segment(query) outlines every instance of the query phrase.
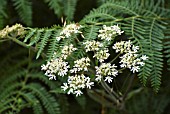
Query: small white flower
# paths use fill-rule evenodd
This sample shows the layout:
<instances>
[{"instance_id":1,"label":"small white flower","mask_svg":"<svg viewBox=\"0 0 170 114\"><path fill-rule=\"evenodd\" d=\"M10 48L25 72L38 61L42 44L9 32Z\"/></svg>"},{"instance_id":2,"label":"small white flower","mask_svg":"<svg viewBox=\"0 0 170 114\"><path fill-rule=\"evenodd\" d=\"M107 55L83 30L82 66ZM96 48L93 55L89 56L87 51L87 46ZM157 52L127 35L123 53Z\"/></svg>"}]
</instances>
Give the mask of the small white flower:
<instances>
[{"instance_id":1,"label":"small white flower","mask_svg":"<svg viewBox=\"0 0 170 114\"><path fill-rule=\"evenodd\" d=\"M112 29L116 31L116 34L117 32L119 36L120 35L125 32L123 31L121 31L119 27L117 26L119 25L113 25L115 26L111 26Z\"/></svg>"},{"instance_id":2,"label":"small white flower","mask_svg":"<svg viewBox=\"0 0 170 114\"><path fill-rule=\"evenodd\" d=\"M73 91L73 87L72 89L71 87L67 93L68 94L75 93Z\"/></svg>"},{"instance_id":3,"label":"small white flower","mask_svg":"<svg viewBox=\"0 0 170 114\"><path fill-rule=\"evenodd\" d=\"M113 79L113 77L107 76L106 76L104 81L108 81L106 82L111 83Z\"/></svg>"},{"instance_id":4,"label":"small white flower","mask_svg":"<svg viewBox=\"0 0 170 114\"><path fill-rule=\"evenodd\" d=\"M132 49L135 53L138 52L139 48L139 46L134 46L133 44Z\"/></svg>"},{"instance_id":5,"label":"small white flower","mask_svg":"<svg viewBox=\"0 0 170 114\"><path fill-rule=\"evenodd\" d=\"M143 60L147 60L149 58L145 55L142 55L141 59Z\"/></svg>"},{"instance_id":6,"label":"small white flower","mask_svg":"<svg viewBox=\"0 0 170 114\"><path fill-rule=\"evenodd\" d=\"M67 84L68 83L63 83L63 86L60 87L64 90L62 91L65 91L69 88Z\"/></svg>"},{"instance_id":7,"label":"small white flower","mask_svg":"<svg viewBox=\"0 0 170 114\"><path fill-rule=\"evenodd\" d=\"M138 72L140 68L138 67L140 66L133 66L131 69L131 70L133 73Z\"/></svg>"},{"instance_id":8,"label":"small white flower","mask_svg":"<svg viewBox=\"0 0 170 114\"><path fill-rule=\"evenodd\" d=\"M72 35L70 34L81 33L83 32L79 31L80 28L82 28L82 26L77 24L70 24L65 27L64 28L61 32L60 35L63 36L61 35L66 36L66 38L70 37Z\"/></svg>"},{"instance_id":9,"label":"small white flower","mask_svg":"<svg viewBox=\"0 0 170 114\"><path fill-rule=\"evenodd\" d=\"M54 80L52 79L56 80L56 76L51 74L50 74L46 76L50 77L49 78L49 80Z\"/></svg>"},{"instance_id":10,"label":"small white flower","mask_svg":"<svg viewBox=\"0 0 170 114\"><path fill-rule=\"evenodd\" d=\"M96 74L96 76L95 80L98 82L100 82L102 78L101 74Z\"/></svg>"},{"instance_id":11,"label":"small white flower","mask_svg":"<svg viewBox=\"0 0 170 114\"><path fill-rule=\"evenodd\" d=\"M68 37L72 36L72 34L82 33L82 32L78 30L81 28L82 28L82 26L78 24L70 24L65 27L63 29L60 33L60 36L56 36L56 40L59 41L62 39L66 38L70 38Z\"/></svg>"},{"instance_id":12,"label":"small white flower","mask_svg":"<svg viewBox=\"0 0 170 114\"><path fill-rule=\"evenodd\" d=\"M81 96L83 94L81 90L78 90L74 92L76 94L76 98L78 96Z\"/></svg>"}]
</instances>

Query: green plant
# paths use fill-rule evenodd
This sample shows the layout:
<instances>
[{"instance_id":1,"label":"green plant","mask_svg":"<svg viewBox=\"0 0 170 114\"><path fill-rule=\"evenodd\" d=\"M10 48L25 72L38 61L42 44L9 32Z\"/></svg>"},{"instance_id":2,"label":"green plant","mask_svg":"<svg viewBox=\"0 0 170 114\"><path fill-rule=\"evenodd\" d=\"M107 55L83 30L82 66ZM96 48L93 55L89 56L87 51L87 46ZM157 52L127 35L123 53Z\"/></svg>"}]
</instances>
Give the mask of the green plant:
<instances>
[{"instance_id":1,"label":"green plant","mask_svg":"<svg viewBox=\"0 0 170 114\"><path fill-rule=\"evenodd\" d=\"M88 95L103 106L106 107L114 107L122 111L126 111L125 107L129 110L129 107L126 107L126 103L132 103L133 98L129 98L130 95L137 95L132 93L142 92L134 89L132 85L133 80L137 76L144 86L148 86L150 81L152 88L156 93L159 91L161 83L161 78L163 74L164 57L166 57L168 65L170 64L169 56L170 56L169 50L170 50L169 46L170 42L169 37L169 18L170 10L165 8L165 0L159 0L156 2L153 0L98 0L100 6L92 11L77 23L71 22L73 19L76 6L77 0L68 0L64 1L58 0L45 0L45 1L58 17L66 16L64 26L56 25L51 27L41 28L24 27L18 24L11 27L7 27L0 31L0 40L2 44L9 40L29 49L32 53L36 53L36 59L42 59L43 63L47 60L51 64L52 62L61 58L65 58L63 64L67 64L66 62L70 63L70 69L78 68L74 66L76 60L81 60L81 58L86 57L90 58L90 62L91 66L87 65L89 72L83 69L87 76L89 76L93 82L97 72L95 68L102 66L102 62L119 64L121 58L117 58L123 53L117 54L114 52L112 48L117 42L130 40L136 48L139 48L138 57L146 55L149 59L145 61L145 65L139 70L139 73L132 74L127 70L118 70L120 76L118 78L114 79L108 83L101 79L101 83L97 83L95 87L91 90L87 90ZM58 76L57 71L52 78L49 76L54 74L45 74L51 78L57 79L57 81L48 81L46 77L42 75L42 71L40 71L40 67L34 67L37 66L33 57L35 57L30 55L23 60L27 61L24 66L15 64L14 65L18 66L17 69L11 70L6 74L1 70L3 77L11 76L7 79L5 78L1 80L7 80L2 83L2 91L5 91L0 96L4 103L0 105L2 111L8 111L19 112L26 107L32 106L34 113L42 113L45 109L49 114L59 113L60 113L59 108L62 110L61 102L59 102L58 98L65 99L67 98L61 94L69 92L64 90L64 91L55 88L61 86L66 81L68 77L63 78ZM31 8L32 6L30 1L22 0L13 0L15 8L23 22L27 25L31 25L32 23ZM102 39L101 31L108 27L114 28L117 24L119 26L121 30L113 35L111 40L106 41ZM99 50L104 52L98 52L94 50L87 51L87 47L92 41L101 42L104 47L98 46ZM2 1L0 12L1 13L0 20L6 18L5 6L8 2ZM71 45L73 46L71 51L68 57L63 52L63 48ZM104 59L98 58L97 53L102 54L100 53L110 54L109 57L105 57ZM126 76L126 74L130 74L127 77L129 82L120 77ZM45 65L41 67L46 71L49 67ZM85 105L82 99L77 101L81 104ZM37 106L35 101L43 103ZM3 26L4 21L0 21L0 25ZM117 87L116 83L120 83L121 86ZM9 97L5 95L10 91ZM131 113L135 113L138 111L129 111ZM146 98L142 93L141 98ZM7 89L5 85L11 85ZM13 101L5 100L9 98ZM19 69L21 66L24 70ZM47 108L50 104L51 108ZM20 60L19 64L23 62ZM158 101L153 100L154 103ZM170 102L167 102L165 106ZM9 107L11 109L5 109ZM41 88L43 89L36 89ZM34 110L39 109L41 110Z\"/></svg>"},{"instance_id":2,"label":"green plant","mask_svg":"<svg viewBox=\"0 0 170 114\"><path fill-rule=\"evenodd\" d=\"M12 6L13 4L15 11L16 9L17 14L21 20L21 22L27 25L28 26L32 26L33 24L33 7L32 2L34 1L28 0L8 0L10 1L4 0L0 0L1 3L0 8L1 6L0 13L0 21L1 19L0 28L2 28L5 24L6 23L5 20L8 19L9 19L7 9L7 2L12 2ZM54 12L59 18L64 16L68 18L66 19L72 20L74 16L75 9L77 2L77 0L44 0L43 2L47 4L50 9L54 11Z\"/></svg>"}]
</instances>

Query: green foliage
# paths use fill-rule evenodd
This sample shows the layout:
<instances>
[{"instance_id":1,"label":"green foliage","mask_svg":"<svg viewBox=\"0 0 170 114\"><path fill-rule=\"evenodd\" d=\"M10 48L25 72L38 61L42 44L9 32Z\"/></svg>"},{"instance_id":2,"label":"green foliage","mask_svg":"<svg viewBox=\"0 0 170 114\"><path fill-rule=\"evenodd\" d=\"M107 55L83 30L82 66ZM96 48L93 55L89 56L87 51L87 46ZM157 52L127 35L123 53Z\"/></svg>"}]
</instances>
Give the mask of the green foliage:
<instances>
[{"instance_id":1,"label":"green foliage","mask_svg":"<svg viewBox=\"0 0 170 114\"><path fill-rule=\"evenodd\" d=\"M146 92L143 92L134 97L129 101L127 103L127 110L128 110L130 114L144 114L142 113L148 114L152 114L150 113L157 114L163 114L166 106L167 106L170 101L170 98L169 100L168 96L163 95L147 94L149 93L145 93L149 91L144 91ZM136 102L137 101L139 102Z\"/></svg>"},{"instance_id":2,"label":"green foliage","mask_svg":"<svg viewBox=\"0 0 170 114\"><path fill-rule=\"evenodd\" d=\"M6 11L6 7L5 7L7 3L5 0L0 0L0 4L1 2L0 7L0 30L3 26L4 28L5 23L4 25L5 21L4 23L5 20L3 19L7 18L7 15L5 11Z\"/></svg>"},{"instance_id":3,"label":"green foliage","mask_svg":"<svg viewBox=\"0 0 170 114\"><path fill-rule=\"evenodd\" d=\"M140 55L147 55L149 58L145 65L142 69L138 76L143 84L146 85L147 80L150 75L150 77L151 83L155 91L158 92L161 82L161 78L163 66L163 46L164 32L166 28L166 22L161 21L163 20L161 19L166 18L167 13L163 7L162 8L163 1L155 2L151 0L151 2L145 1L141 2L140 0L133 1L133 0L120 1L114 0L110 0L105 3L98 8L90 12L90 14L85 17L82 21L82 23L90 23L96 25L105 24L110 25L115 24L119 24L125 32L129 39L133 40L133 44L140 46Z\"/></svg>"},{"instance_id":4,"label":"green foliage","mask_svg":"<svg viewBox=\"0 0 170 114\"><path fill-rule=\"evenodd\" d=\"M61 17L62 15L63 8L61 7L62 3L62 0L44 0L46 4L47 2L49 7L49 8L54 10L54 12L57 16Z\"/></svg>"},{"instance_id":5,"label":"green foliage","mask_svg":"<svg viewBox=\"0 0 170 114\"><path fill-rule=\"evenodd\" d=\"M47 2L49 7L49 8L55 11L54 12L58 17L67 16L65 17L69 20L73 20L74 17L74 13L76 8L77 0L44 0L46 4Z\"/></svg>"},{"instance_id":6,"label":"green foliage","mask_svg":"<svg viewBox=\"0 0 170 114\"><path fill-rule=\"evenodd\" d=\"M8 72L5 72L1 78L1 80L3 80L0 85L0 91L4 91L0 94L0 100L1 98L0 105L0 113L4 113L8 112L13 113L18 113L22 111L23 109L28 108L32 108L34 113L37 114L48 112L48 114L60 114L60 110L58 102L58 97L55 95L50 93L48 89L55 89L56 85L52 82L50 82L46 77L45 78L41 72L37 71L37 66L39 70L39 68L42 63L41 61L33 62L32 62L27 58L26 58L16 64L12 64L10 68L8 68ZM6 67L8 66L3 66Z\"/></svg>"},{"instance_id":7,"label":"green foliage","mask_svg":"<svg viewBox=\"0 0 170 114\"><path fill-rule=\"evenodd\" d=\"M7 22L5 20L9 18L11 15L10 16L7 9L8 5L7 2L12 2L13 5L19 17L15 16L21 20L18 21L20 21L27 25L28 26L33 26L33 5L34 7L33 2L35 1L31 0L8 0L10 1L4 0L0 0L0 28L3 28L4 26ZM44 0L44 2L48 5L49 9L50 9L54 10L54 14L58 16L58 18L65 17L69 20L73 20L74 16L74 13L76 9L77 0ZM39 0L38 2L40 2Z\"/></svg>"},{"instance_id":8,"label":"green foliage","mask_svg":"<svg viewBox=\"0 0 170 114\"><path fill-rule=\"evenodd\" d=\"M167 59L168 68L170 71L170 33L169 35L170 27L170 22L169 22L166 30L165 33L164 47L165 48L164 52L166 55L165 56Z\"/></svg>"},{"instance_id":9,"label":"green foliage","mask_svg":"<svg viewBox=\"0 0 170 114\"><path fill-rule=\"evenodd\" d=\"M28 25L29 26L33 25L32 24L32 7L31 2L28 1L30 0L13 0L14 4L14 6L20 17L22 21Z\"/></svg>"},{"instance_id":10,"label":"green foliage","mask_svg":"<svg viewBox=\"0 0 170 114\"><path fill-rule=\"evenodd\" d=\"M77 0L63 0L64 5L65 3L64 8L64 13L68 20L72 20L73 19L76 6Z\"/></svg>"},{"instance_id":11,"label":"green foliage","mask_svg":"<svg viewBox=\"0 0 170 114\"><path fill-rule=\"evenodd\" d=\"M49 47L47 56L50 58L52 57L54 53L57 49L57 45L58 46L56 41L56 37L58 33L59 35L59 31L55 28L60 28L56 26L57 27L50 28L52 29L44 28L40 29L34 28L36 29L29 28L28 32L25 37L24 42L27 43L28 46L35 46L38 51L36 58L39 58L40 55L46 46L49 41Z\"/></svg>"},{"instance_id":12,"label":"green foliage","mask_svg":"<svg viewBox=\"0 0 170 114\"><path fill-rule=\"evenodd\" d=\"M69 59L72 63L72 58L77 59L85 55L85 52L83 43L87 40L97 40L98 31L105 25L109 26L118 24L125 33L120 37L118 36L113 43L117 41L130 39L136 45L140 47L139 55L147 55L149 58L141 69L137 76L144 86L148 86L148 80L156 93L160 88L162 76L166 65L163 63L167 63L169 69L170 63L170 10L165 8L165 3L168 1L160 0L157 1L153 0L96 0L100 5L98 8L94 9L78 23L84 27L81 30L83 34L77 34L74 36L57 41L56 37L60 36L60 33L64 27L57 25L47 28L35 28L25 27L26 33L22 36L14 38L9 37L5 38L0 38L0 54L2 52L0 66L1 81L0 86L0 113L7 113L12 114L21 112L25 109L31 109L31 112L35 114L41 114L45 113L52 114L70 114L70 110L74 110L69 108L72 103L72 99L70 100L68 96L63 94L60 90L61 82L48 80L40 69L40 65L44 62L40 59L50 60L53 56L55 51L59 55L63 46L72 43L79 49ZM170 101L166 95L155 95L148 91L142 92L142 88L139 92L136 86L140 86L134 83L136 91L134 89L135 96L127 93L130 97L125 100L121 94L122 102L125 102L126 111L130 114L146 113L162 114ZM74 13L75 13L78 0L44 0L43 2L59 17L57 18L63 17L69 21L74 19ZM33 15L34 1L28 0L12 0L12 3L21 21L28 26L32 26L34 24L33 19ZM110 97L107 92L100 90L98 85L96 88L88 91L88 96L102 105L113 109L113 113L119 113L120 112L114 109L118 109L117 107L113 107L113 102L110 101ZM8 3L7 0L0 0L0 28L4 27L10 14L7 10ZM80 106L84 109L84 113L91 111L85 109L90 107L88 104L89 97L83 96L81 97L76 97L75 99ZM29 51L22 48L24 47L19 47L10 42L5 41L11 40L17 43L34 51L38 60L34 60L33 52L26 53ZM122 78L120 79L114 79L119 81L126 80ZM113 86L113 90L115 86L110 84L109 87ZM80 110L79 107L75 110ZM123 94L122 89L120 93ZM140 93L136 95L135 92ZM110 56L114 56L114 53Z\"/></svg>"}]
</instances>

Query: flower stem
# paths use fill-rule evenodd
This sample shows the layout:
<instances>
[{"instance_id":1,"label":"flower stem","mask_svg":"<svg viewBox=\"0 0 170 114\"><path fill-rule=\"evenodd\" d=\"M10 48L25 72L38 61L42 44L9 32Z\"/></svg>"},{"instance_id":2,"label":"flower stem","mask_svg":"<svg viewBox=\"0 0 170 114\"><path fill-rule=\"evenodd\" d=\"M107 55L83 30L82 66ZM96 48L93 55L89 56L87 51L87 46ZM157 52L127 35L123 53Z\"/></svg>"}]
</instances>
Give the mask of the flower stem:
<instances>
[{"instance_id":1,"label":"flower stem","mask_svg":"<svg viewBox=\"0 0 170 114\"><path fill-rule=\"evenodd\" d=\"M102 87L109 93L112 99L115 103L119 103L119 97L117 93L116 95L116 92L112 90L111 92L111 88L107 85L103 79L102 78L101 83Z\"/></svg>"},{"instance_id":2,"label":"flower stem","mask_svg":"<svg viewBox=\"0 0 170 114\"><path fill-rule=\"evenodd\" d=\"M113 59L112 60L110 63L112 63L119 57L121 53L118 53L120 54L116 54L118 55Z\"/></svg>"}]
</instances>

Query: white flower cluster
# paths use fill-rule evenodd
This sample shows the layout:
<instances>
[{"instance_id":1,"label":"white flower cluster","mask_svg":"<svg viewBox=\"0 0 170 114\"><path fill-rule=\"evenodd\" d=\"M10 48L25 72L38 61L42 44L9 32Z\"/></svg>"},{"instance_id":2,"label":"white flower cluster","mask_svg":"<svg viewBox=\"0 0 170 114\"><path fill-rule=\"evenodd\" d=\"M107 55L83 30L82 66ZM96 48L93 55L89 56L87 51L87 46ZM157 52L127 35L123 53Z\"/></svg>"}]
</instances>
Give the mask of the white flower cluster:
<instances>
[{"instance_id":1,"label":"white flower cluster","mask_svg":"<svg viewBox=\"0 0 170 114\"><path fill-rule=\"evenodd\" d=\"M97 58L100 62L102 62L107 59L110 55L108 52L110 51L106 48L103 48L103 43L98 42L98 41L93 40L91 41L87 41L84 43L82 44L85 44L85 48L86 52L93 51L94 53L94 54L93 58Z\"/></svg>"},{"instance_id":2,"label":"white flower cluster","mask_svg":"<svg viewBox=\"0 0 170 114\"><path fill-rule=\"evenodd\" d=\"M82 28L82 26L78 24L70 24L65 27L64 28L60 33L60 36L57 36L56 39L58 41L62 40L60 39L69 38L72 34L81 33L83 32L79 31L80 28Z\"/></svg>"},{"instance_id":3,"label":"white flower cluster","mask_svg":"<svg viewBox=\"0 0 170 114\"><path fill-rule=\"evenodd\" d=\"M139 50L139 46L134 46L130 40L128 41L123 41L115 43L113 47L112 48L117 52L115 53L121 52L119 53L124 53L125 52L126 53L131 52L135 52L135 53Z\"/></svg>"},{"instance_id":4,"label":"white flower cluster","mask_svg":"<svg viewBox=\"0 0 170 114\"><path fill-rule=\"evenodd\" d=\"M110 51L106 48L107 49L101 50L95 53L93 57L95 58L96 57L100 62L104 62L104 60L106 60L110 55L108 52Z\"/></svg>"},{"instance_id":5,"label":"white flower cluster","mask_svg":"<svg viewBox=\"0 0 170 114\"><path fill-rule=\"evenodd\" d=\"M118 70L116 70L116 66L114 64L112 65L109 63L104 63L105 59L106 61L110 55L109 50L108 48L104 47L104 44L98 41L93 40L91 41L87 41L84 43L82 44L85 44L85 48L86 52L93 51L94 53L93 59L94 58L95 58L99 61L101 65L98 67L99 66L94 67L96 68L96 79L94 80L99 81L101 81L103 77L105 82L106 80L108 83L112 82L113 78L114 77L118 74ZM121 31L119 27L118 26L118 25L111 26L107 27L106 25L103 25L103 27L99 32L98 38L101 40L106 41L110 41L114 39L117 35L121 35L124 31Z\"/></svg>"},{"instance_id":6,"label":"white flower cluster","mask_svg":"<svg viewBox=\"0 0 170 114\"><path fill-rule=\"evenodd\" d=\"M117 74L118 76L118 70L114 69L118 66L113 65L115 64L111 65L110 63L102 63L99 67L97 66L95 67L96 71L96 79L94 80L98 81L102 81L101 80L104 75L105 79L103 80L108 82L108 83L112 82L114 76L115 78Z\"/></svg>"},{"instance_id":7,"label":"white flower cluster","mask_svg":"<svg viewBox=\"0 0 170 114\"><path fill-rule=\"evenodd\" d=\"M73 93L71 94L76 94L76 96L80 96L80 95L84 93L81 91L81 90L85 88L91 89L91 86L95 85L94 84L94 82L91 82L89 77L87 77L83 74L77 74L73 76L68 76L68 78L67 83L63 83L63 86L60 87L65 91L68 91L67 94Z\"/></svg>"},{"instance_id":8,"label":"white flower cluster","mask_svg":"<svg viewBox=\"0 0 170 114\"><path fill-rule=\"evenodd\" d=\"M79 95L83 94L81 90L85 88L91 89L91 86L95 85L94 84L94 82L91 82L89 77L86 77L83 73L86 71L88 71L88 66L90 66L90 59L86 57L87 58L82 58L78 60L74 61L74 64L73 69L70 70L70 73L74 73L74 76L68 76L68 78L67 83L63 83L63 86L60 87L65 91L67 91L67 94L73 93L71 94L76 94L76 96L81 96Z\"/></svg>"},{"instance_id":9,"label":"white flower cluster","mask_svg":"<svg viewBox=\"0 0 170 114\"><path fill-rule=\"evenodd\" d=\"M2 30L0 30L0 37L4 38L5 37L10 33L13 32L17 35L21 35L25 33L24 27L20 24L16 24L10 27L8 26L5 26L7 27Z\"/></svg>"},{"instance_id":10,"label":"white flower cluster","mask_svg":"<svg viewBox=\"0 0 170 114\"><path fill-rule=\"evenodd\" d=\"M103 48L103 44L97 41L93 40L91 41L87 41L82 44L85 44L85 48L86 52L93 51L98 51L102 46Z\"/></svg>"},{"instance_id":11,"label":"white flower cluster","mask_svg":"<svg viewBox=\"0 0 170 114\"><path fill-rule=\"evenodd\" d=\"M139 49L139 46L134 46L131 41L123 41L115 43L113 47L111 47L117 51L115 52L119 52L124 55L120 56L120 60L121 59L119 63L121 64L120 67L123 68L128 68L134 73L139 71L140 70L140 66L143 66L145 63L143 61L148 59L149 58L145 55L142 55L140 58L139 55L137 53Z\"/></svg>"},{"instance_id":12,"label":"white flower cluster","mask_svg":"<svg viewBox=\"0 0 170 114\"><path fill-rule=\"evenodd\" d=\"M117 35L121 35L124 31L121 31L119 27L118 26L118 25L111 26L107 27L106 25L103 25L103 27L100 31L99 29L99 35L97 36L103 40L110 41L114 39Z\"/></svg>"},{"instance_id":13,"label":"white flower cluster","mask_svg":"<svg viewBox=\"0 0 170 114\"><path fill-rule=\"evenodd\" d=\"M52 60L48 62L47 63L46 65L42 65L42 70L46 71L45 75L49 77L50 81L52 79L56 79L56 75L58 75L62 77L69 74L69 75L66 82L65 81L61 87L61 88L69 94L74 94L77 96L81 96L79 95L83 94L82 89L91 89L91 87L95 85L94 84L93 80L92 82L89 76L85 76L92 70L90 64L90 60L88 57L84 57L69 63L75 63L72 65L68 65L70 64L66 61L68 56L71 56L69 55L78 49L73 46L73 44L71 44L67 46L63 46L63 48L61 51L61 56L57 57L56 59L55 55ZM104 41L112 41L117 35L121 35L124 31L121 31L118 25L107 27L105 24L101 30L99 30L98 41L93 40L84 42L83 44L85 48L85 51L88 52L92 51L94 53L93 58L96 58L95 63L96 61L95 68L95 80L99 82L103 80L109 83L113 82L113 78L117 76L118 74L117 66L115 64L111 64L114 61L115 57L111 62L111 63L106 63L106 61L109 57L110 55L109 50L106 45L108 44ZM120 53L120 57L119 55L120 61L120 67L123 68L128 68L134 73L139 71L141 66L145 64L143 61L148 59L147 55L142 55L140 58L138 54L137 54L139 50L139 46L134 46L131 41L122 41L114 44L112 48L117 52L115 53ZM67 38L71 36L72 34L81 33L83 33L82 32L78 30L83 26L76 24L70 24L65 27L61 32L59 37L57 37L58 42L59 41L63 38Z\"/></svg>"},{"instance_id":14,"label":"white flower cluster","mask_svg":"<svg viewBox=\"0 0 170 114\"><path fill-rule=\"evenodd\" d=\"M64 59L66 59L72 52L77 50L77 48L74 48L73 45L74 44L70 44L68 47L67 45L63 47L61 54L63 54L60 56Z\"/></svg>"},{"instance_id":15,"label":"white flower cluster","mask_svg":"<svg viewBox=\"0 0 170 114\"><path fill-rule=\"evenodd\" d=\"M45 74L45 75L49 77L49 80L53 80L52 79L56 80L56 74L58 74L58 75L63 77L63 76L67 75L68 69L69 68L71 67L67 64L69 63L64 61L60 58L55 58L57 59L52 59L50 62L49 60L45 66L44 64L40 67L43 67L40 69L46 71Z\"/></svg>"},{"instance_id":16,"label":"white flower cluster","mask_svg":"<svg viewBox=\"0 0 170 114\"><path fill-rule=\"evenodd\" d=\"M88 66L90 66L90 59L87 57L82 58L75 61L74 60L74 65L72 69L70 69L70 65L69 67L68 62L64 61L73 51L77 50L77 48L74 48L72 44L68 46L64 46L62 50L61 51L61 57L59 58L55 58L55 55L54 58L56 59L52 59L50 62L49 60L45 66L44 63L41 67L43 68L41 70L47 71L45 73L45 75L49 77L49 80L53 80L52 79L56 80L56 75L62 76L62 77L68 74L68 73L75 76L68 76L67 82L63 83L63 86L60 87L65 91L67 91L67 94L73 93L71 94L76 94L76 96L79 96L84 93L81 90L85 88L91 89L91 86L95 85L93 84L95 83L91 81L89 77L88 77L83 74L85 71L88 71ZM81 73L82 71L83 73Z\"/></svg>"},{"instance_id":17,"label":"white flower cluster","mask_svg":"<svg viewBox=\"0 0 170 114\"><path fill-rule=\"evenodd\" d=\"M68 65L68 62L64 61L67 57L68 56L74 51L78 49L76 48L75 47L74 49L73 44L68 45L70 46L64 46L62 50L61 51L61 56L60 58L56 58L54 55L52 60L51 58L51 61L48 61L46 65L43 64L41 67L43 67L40 69L46 71L45 75L49 77L49 80L53 80L52 79L56 80L56 76L54 75L58 74L58 75L63 77L64 76L68 74L66 73L70 70L67 70L71 67ZM56 55L56 53L53 54Z\"/></svg>"},{"instance_id":18,"label":"white flower cluster","mask_svg":"<svg viewBox=\"0 0 170 114\"><path fill-rule=\"evenodd\" d=\"M74 61L74 64L73 69L70 70L71 73L76 73L80 71L88 71L88 66L90 66L90 60L87 56L86 58L82 58L78 60Z\"/></svg>"}]
</instances>

